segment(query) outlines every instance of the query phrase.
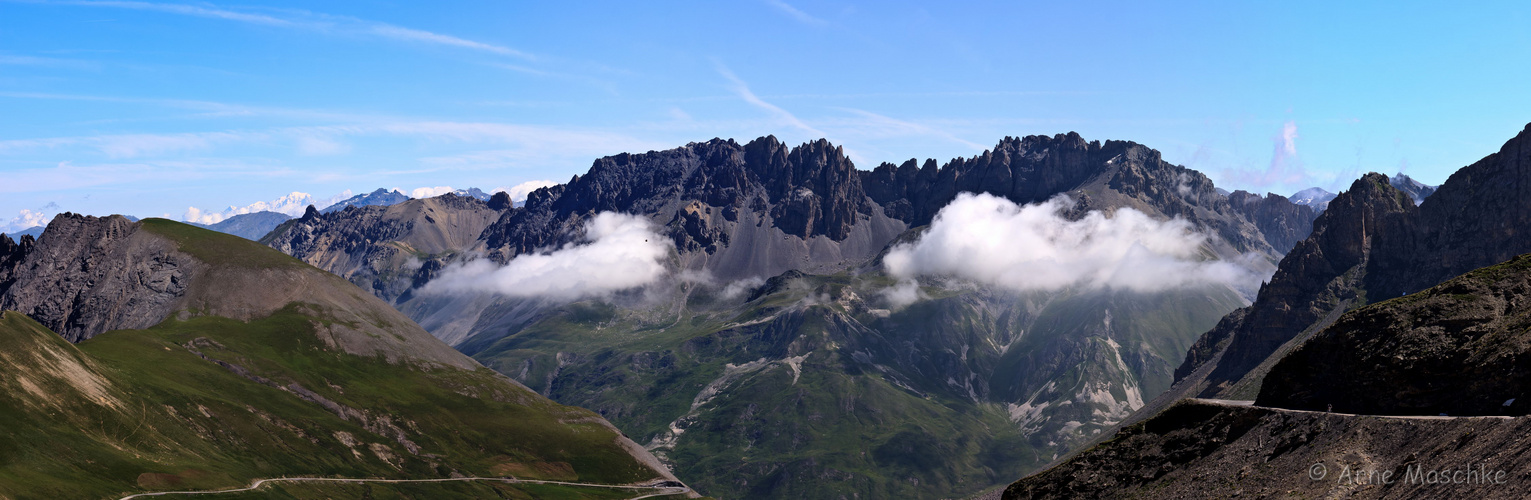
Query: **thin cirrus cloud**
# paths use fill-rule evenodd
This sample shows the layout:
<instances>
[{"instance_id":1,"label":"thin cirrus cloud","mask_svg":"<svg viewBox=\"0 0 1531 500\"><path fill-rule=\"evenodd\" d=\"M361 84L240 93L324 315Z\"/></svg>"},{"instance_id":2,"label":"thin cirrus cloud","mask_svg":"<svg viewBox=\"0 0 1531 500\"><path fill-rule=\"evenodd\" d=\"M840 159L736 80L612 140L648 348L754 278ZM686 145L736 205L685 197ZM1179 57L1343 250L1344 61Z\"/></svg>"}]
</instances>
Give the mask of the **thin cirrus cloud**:
<instances>
[{"instance_id":1,"label":"thin cirrus cloud","mask_svg":"<svg viewBox=\"0 0 1531 500\"><path fill-rule=\"evenodd\" d=\"M827 21L809 14L781 0L767 0L766 3L772 6L796 20L805 24L820 26L827 24Z\"/></svg>"},{"instance_id":2,"label":"thin cirrus cloud","mask_svg":"<svg viewBox=\"0 0 1531 500\"><path fill-rule=\"evenodd\" d=\"M536 61L536 56L525 52L500 45L379 22L348 17L304 12L298 17L280 17L266 13L245 12L212 6L208 6L131 1L69 1L41 2L49 4L148 11L223 20L274 27L298 29L324 33L367 35L398 41L461 48Z\"/></svg>"},{"instance_id":3,"label":"thin cirrus cloud","mask_svg":"<svg viewBox=\"0 0 1531 500\"><path fill-rule=\"evenodd\" d=\"M827 135L813 127L786 110L763 100L754 93L747 84L724 65L717 62L716 66L718 73L732 84L731 89L736 95L748 103L770 113L780 120L789 125L809 133L816 137L823 137Z\"/></svg>"},{"instance_id":4,"label":"thin cirrus cloud","mask_svg":"<svg viewBox=\"0 0 1531 500\"><path fill-rule=\"evenodd\" d=\"M901 120L863 110L850 108L835 108L856 115L859 119L854 120L852 129L875 136L886 137L908 136L913 137L932 136L941 138L967 147L976 151L985 151L986 146L964 139L946 131L922 124Z\"/></svg>"},{"instance_id":5,"label":"thin cirrus cloud","mask_svg":"<svg viewBox=\"0 0 1531 500\"><path fill-rule=\"evenodd\" d=\"M1022 206L994 195L963 193L939 212L928 229L916 242L897 245L883 259L888 274L908 282L923 276L950 276L1019 291L1056 291L1065 289L1122 290L1147 293L1206 286L1245 288L1260 283L1261 277L1242 263L1204 259L1201 248L1209 237L1181 218L1162 222L1131 208L1118 209L1110 218L1096 210L1074 221L1065 215L1075 204L1063 194L1043 203ZM916 299L915 290L906 289L886 294L892 302L908 302Z\"/></svg>"},{"instance_id":6,"label":"thin cirrus cloud","mask_svg":"<svg viewBox=\"0 0 1531 500\"><path fill-rule=\"evenodd\" d=\"M247 141L257 136L264 137L264 134L255 134L228 132L207 132L203 133L157 134L118 134L95 136L5 140L0 142L0 153L40 149L54 149L73 146L94 150L111 159L123 159L193 150L206 150L221 144Z\"/></svg>"}]
</instances>

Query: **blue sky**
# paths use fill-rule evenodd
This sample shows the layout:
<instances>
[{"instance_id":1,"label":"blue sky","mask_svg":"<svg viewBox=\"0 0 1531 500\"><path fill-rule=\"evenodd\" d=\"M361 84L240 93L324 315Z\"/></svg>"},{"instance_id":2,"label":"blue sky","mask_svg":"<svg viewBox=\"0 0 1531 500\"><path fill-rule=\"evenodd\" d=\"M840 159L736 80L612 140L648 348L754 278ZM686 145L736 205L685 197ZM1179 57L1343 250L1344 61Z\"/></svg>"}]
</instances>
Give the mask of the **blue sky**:
<instances>
[{"instance_id":1,"label":"blue sky","mask_svg":"<svg viewBox=\"0 0 1531 500\"><path fill-rule=\"evenodd\" d=\"M1204 171L1223 187L1289 193L1310 185L1339 190L1364 171L1403 172L1432 184L1498 148L1531 121L1529 8L1516 3L1474 5L1397 3L1150 3L1144 2L868 3L765 0L734 2L467 2L185 3L118 1L0 2L0 230L23 210L184 217L192 206L208 211L272 201L298 190L318 200L377 188L508 187L537 180L565 181L603 154L668 148L716 137L750 139L771 133L793 144L822 136L846 147L861 169L915 157L945 159L976 154L1005 136L1078 131L1088 139L1130 139L1161 150L1169 161Z\"/></svg>"}]
</instances>

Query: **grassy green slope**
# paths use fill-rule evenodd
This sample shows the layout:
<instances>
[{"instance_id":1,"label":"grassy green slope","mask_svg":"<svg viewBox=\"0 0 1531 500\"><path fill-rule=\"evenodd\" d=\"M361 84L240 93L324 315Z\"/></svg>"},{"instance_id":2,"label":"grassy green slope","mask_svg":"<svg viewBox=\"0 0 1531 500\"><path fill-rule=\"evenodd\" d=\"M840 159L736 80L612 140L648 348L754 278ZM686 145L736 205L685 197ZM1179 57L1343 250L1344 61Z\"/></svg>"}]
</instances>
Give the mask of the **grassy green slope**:
<instances>
[{"instance_id":1,"label":"grassy green slope","mask_svg":"<svg viewBox=\"0 0 1531 500\"><path fill-rule=\"evenodd\" d=\"M487 369L398 358L396 350L361 356L333 341L340 330L361 338L387 336L387 343L407 349L423 341L438 343L387 306L336 278L253 242L169 221L147 220L142 227L176 242L181 250L211 265L211 274L235 283L247 276L304 276L306 288L282 292L301 295L310 289L325 305L297 301L246 322L212 315L175 315L150 329L110 331L73 345L24 315L9 311L0 316L0 498L107 498L131 492L226 488L247 485L252 479L287 475L394 478L439 478L453 475L534 478L609 484L649 481L658 475L619 443L620 435L592 412L555 403ZM224 283L192 285L204 297L241 293ZM302 494L311 487L282 486L299 497L328 497L328 493Z\"/></svg>"},{"instance_id":2,"label":"grassy green slope","mask_svg":"<svg viewBox=\"0 0 1531 500\"><path fill-rule=\"evenodd\" d=\"M651 479L655 475L621 450L608 429L590 420L592 413L512 391L489 370L473 372L447 368L428 371L323 349L311 335L310 318L296 306L266 319L247 323L212 317L170 322L149 330L109 332L74 347L19 313L4 314L5 373L32 374L7 380L3 418L4 447L0 449L0 492L12 497L98 497L123 492L169 489L206 489L242 485L254 478L294 475L402 478L406 477L497 476L622 483ZM343 418L334 411L296 396L293 384L372 418ZM259 383L195 354L193 350L275 382L286 390ZM419 449L412 453L384 423L386 419ZM95 380L100 394L79 390L80 380ZM40 397L21 386L28 383L45 388ZM60 357L76 361L69 367L50 360Z\"/></svg>"}]
</instances>

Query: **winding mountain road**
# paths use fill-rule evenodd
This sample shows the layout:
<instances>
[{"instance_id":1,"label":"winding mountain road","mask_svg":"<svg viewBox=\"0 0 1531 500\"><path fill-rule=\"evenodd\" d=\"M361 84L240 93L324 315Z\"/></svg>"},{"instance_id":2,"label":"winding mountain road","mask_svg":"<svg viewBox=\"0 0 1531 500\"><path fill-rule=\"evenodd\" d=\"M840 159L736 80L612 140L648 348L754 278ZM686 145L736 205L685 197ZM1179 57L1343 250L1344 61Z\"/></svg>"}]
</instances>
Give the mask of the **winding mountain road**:
<instances>
[{"instance_id":1,"label":"winding mountain road","mask_svg":"<svg viewBox=\"0 0 1531 500\"><path fill-rule=\"evenodd\" d=\"M1285 412L1321 414L1355 417L1365 417L1391 419L1418 420L1481 419L1512 419L1516 417L1491 415L1483 416L1413 415L1387 415L1357 414L1293 409L1259 406L1255 406L1252 401L1244 400L1210 399L1202 398L1188 398L1188 399L1204 403L1226 406L1234 406L1256 408Z\"/></svg>"},{"instance_id":2,"label":"winding mountain road","mask_svg":"<svg viewBox=\"0 0 1531 500\"><path fill-rule=\"evenodd\" d=\"M619 489L653 490L655 492L632 498L632 500L662 496L687 494L692 491L686 486L640 486L580 483L557 481L520 479L501 477L477 477L422 479L360 479L313 477L279 478L257 479L248 487L233 489L198 491L174 491L139 493L123 497L119 500L127 500L136 498L171 495L197 495L230 493L257 490L267 483L286 482L328 482L351 483L419 483L473 481L493 481L505 483L542 484Z\"/></svg>"}]
</instances>

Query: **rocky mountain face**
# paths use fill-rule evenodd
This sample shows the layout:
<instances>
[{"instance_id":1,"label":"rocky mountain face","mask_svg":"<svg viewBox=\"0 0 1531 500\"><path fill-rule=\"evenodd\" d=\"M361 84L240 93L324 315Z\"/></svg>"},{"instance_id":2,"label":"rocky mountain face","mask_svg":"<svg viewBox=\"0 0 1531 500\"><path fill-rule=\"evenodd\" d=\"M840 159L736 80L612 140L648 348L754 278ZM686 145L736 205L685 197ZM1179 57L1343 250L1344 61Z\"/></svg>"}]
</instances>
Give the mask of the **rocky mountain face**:
<instances>
[{"instance_id":1,"label":"rocky mountain face","mask_svg":"<svg viewBox=\"0 0 1531 500\"><path fill-rule=\"evenodd\" d=\"M352 207L340 212L316 213L292 221L275 230L261 242L313 265L336 274L390 302L428 281L447 263L459 258L464 251L475 248L479 235L507 208L494 209L487 203L474 198L449 194L434 198L407 201L387 206L379 205Z\"/></svg>"},{"instance_id":2,"label":"rocky mountain face","mask_svg":"<svg viewBox=\"0 0 1531 500\"><path fill-rule=\"evenodd\" d=\"M1257 252L1279 256L1271 239L1284 243L1305 237L1305 213L1292 208L1278 208L1287 201L1272 199L1264 212L1241 212L1200 172L1164 162L1158 151L1129 141L1087 141L1075 133L1052 136L1007 137L992 149L972 158L958 158L938 168L932 159L919 166L913 158L897 166L887 162L870 171L859 172L868 195L890 215L913 226L927 225L937 212L962 192L995 194L1022 204L1039 202L1065 192L1078 200L1078 211L1127 207L1168 218L1177 216L1214 232L1237 252ZM1277 232L1265 234L1260 224Z\"/></svg>"},{"instance_id":3,"label":"rocky mountain face","mask_svg":"<svg viewBox=\"0 0 1531 500\"><path fill-rule=\"evenodd\" d=\"M1260 385L1259 377L1283 354L1334 320L1347 309L1425 289L1457 275L1531 251L1531 236L1518 229L1531 222L1531 201L1525 192L1531 178L1530 126L1495 153L1454 173L1422 206L1414 207L1412 198L1382 174L1368 174L1335 199L1314 224L1312 235L1289 252L1254 304L1237 319L1226 320L1199 339L1175 374L1191 388L1186 394L1252 398Z\"/></svg>"},{"instance_id":4,"label":"rocky mountain face","mask_svg":"<svg viewBox=\"0 0 1531 500\"><path fill-rule=\"evenodd\" d=\"M1314 219L1319 215L1312 207L1294 203L1285 198L1270 192L1264 197L1238 189L1228 196L1230 206L1256 225L1268 243L1279 253L1286 254L1299 242L1305 239L1312 233Z\"/></svg>"},{"instance_id":5,"label":"rocky mountain face","mask_svg":"<svg viewBox=\"0 0 1531 500\"><path fill-rule=\"evenodd\" d=\"M161 321L186 300L188 279L206 270L201 264L175 248L172 242L138 230L140 225L120 216L98 218L65 212L55 217L44 239L34 242L26 237L0 261L9 263L0 268L0 310L16 310L33 318L71 342L77 342L109 330L146 328Z\"/></svg>"},{"instance_id":6,"label":"rocky mountain face","mask_svg":"<svg viewBox=\"0 0 1531 500\"><path fill-rule=\"evenodd\" d=\"M490 258L503 263L520 254L578 238L584 220L602 211L644 214L662 226L667 236L673 240L685 268L705 269L721 279L766 278L790 270L837 270L872 257L907 226L885 215L864 193L855 167L840 148L822 140L791 148L769 136L744 144L716 139L666 151L612 156L597 160L587 174L573 178L569 183L530 193L524 208L509 212L484 231L481 240Z\"/></svg>"},{"instance_id":7,"label":"rocky mountain face","mask_svg":"<svg viewBox=\"0 0 1531 500\"><path fill-rule=\"evenodd\" d=\"M349 207L382 206L390 206L412 199L407 195L397 191L380 188L370 193L357 195L324 208L320 213L331 213L341 211Z\"/></svg>"},{"instance_id":8,"label":"rocky mountain face","mask_svg":"<svg viewBox=\"0 0 1531 500\"><path fill-rule=\"evenodd\" d=\"M1416 205L1422 204L1424 200L1430 196L1440 186L1429 186L1406 175L1400 173L1391 177L1390 181L1393 186L1409 195L1414 201Z\"/></svg>"},{"instance_id":9,"label":"rocky mountain face","mask_svg":"<svg viewBox=\"0 0 1531 500\"><path fill-rule=\"evenodd\" d=\"M9 453L31 459L0 464L0 494L10 497L117 497L123 492L225 488L249 483L253 478L298 475L406 478L504 475L609 484L675 480L667 470L598 415L552 402L451 349L380 300L337 277L248 240L158 218L135 223L119 216L101 218L64 214L54 219L41 241L0 239L1 302L7 310L0 318L0 412Z\"/></svg>"},{"instance_id":10,"label":"rocky mountain face","mask_svg":"<svg viewBox=\"0 0 1531 500\"><path fill-rule=\"evenodd\" d=\"M1197 340L1176 372L1177 381L1205 387L1198 392L1208 398L1216 395L1233 396L1236 386L1274 354L1318 322L1335 313L1341 312L1365 296L1362 280L1373 255L1371 248L1374 235L1393 226L1386 222L1397 216L1406 216L1416 210L1407 196L1393 188L1382 174L1369 174L1351 184L1351 189L1340 194L1316 220L1312 234L1284 257L1274 276L1262 287L1256 301L1235 317L1227 318ZM1193 378L1194 373L1209 362L1212 370ZM1259 387L1255 380L1239 389L1251 392Z\"/></svg>"},{"instance_id":11,"label":"rocky mountain face","mask_svg":"<svg viewBox=\"0 0 1531 500\"><path fill-rule=\"evenodd\" d=\"M1474 271L1421 292L1352 310L1281 359L1265 378L1254 406L1209 400L1185 400L1117 433L1113 438L1056 467L1012 484L1003 498L1051 498L1161 496L1180 498L1224 498L1244 495L1383 498L1520 498L1527 490L1513 483L1531 473L1517 458L1526 448L1526 418L1485 418L1480 415L1525 416L1529 410L1524 398L1531 386L1525 371L1527 324L1524 302L1531 291L1531 254ZM1463 471L1486 471L1507 482L1466 481ZM1429 475L1442 470L1457 477L1443 481Z\"/></svg>"},{"instance_id":12,"label":"rocky mountain face","mask_svg":"<svg viewBox=\"0 0 1531 500\"><path fill-rule=\"evenodd\" d=\"M1502 264L1470 272L1419 293L1353 310L1277 363L1264 380L1257 403L1264 406L1323 411L1331 406L1342 413L1394 415L1526 415L1531 407L1531 372L1526 364L1531 326L1527 312L1531 296L1531 255L1522 255Z\"/></svg>"},{"instance_id":13,"label":"rocky mountain face","mask_svg":"<svg viewBox=\"0 0 1531 500\"><path fill-rule=\"evenodd\" d=\"M237 236L254 241L258 240L292 217L282 213L265 211L255 213L235 215L217 223L204 226L209 229Z\"/></svg>"},{"instance_id":14,"label":"rocky mountain face","mask_svg":"<svg viewBox=\"0 0 1531 500\"><path fill-rule=\"evenodd\" d=\"M1321 213L1326 209L1328 204L1336 195L1318 187L1313 187L1299 191L1288 198L1294 203L1311 207L1317 213Z\"/></svg>"}]
</instances>

